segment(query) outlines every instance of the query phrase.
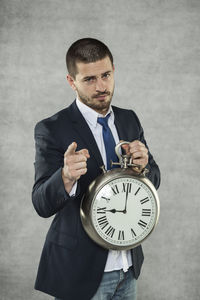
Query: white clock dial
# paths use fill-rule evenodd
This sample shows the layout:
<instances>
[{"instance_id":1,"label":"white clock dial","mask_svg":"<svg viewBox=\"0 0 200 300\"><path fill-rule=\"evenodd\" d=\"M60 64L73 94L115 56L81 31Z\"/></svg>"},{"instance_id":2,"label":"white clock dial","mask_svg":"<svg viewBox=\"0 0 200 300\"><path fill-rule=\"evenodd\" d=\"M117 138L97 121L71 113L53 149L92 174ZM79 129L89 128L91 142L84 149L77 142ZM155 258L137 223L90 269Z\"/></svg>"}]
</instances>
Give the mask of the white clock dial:
<instances>
[{"instance_id":1,"label":"white clock dial","mask_svg":"<svg viewBox=\"0 0 200 300\"><path fill-rule=\"evenodd\" d=\"M121 177L110 181L99 190L96 194L92 204L92 222L95 229L101 238L106 241L106 242L116 246L130 246L134 244L138 244L146 238L154 228L157 217L157 207L154 195L148 186L143 182L132 177Z\"/></svg>"}]
</instances>

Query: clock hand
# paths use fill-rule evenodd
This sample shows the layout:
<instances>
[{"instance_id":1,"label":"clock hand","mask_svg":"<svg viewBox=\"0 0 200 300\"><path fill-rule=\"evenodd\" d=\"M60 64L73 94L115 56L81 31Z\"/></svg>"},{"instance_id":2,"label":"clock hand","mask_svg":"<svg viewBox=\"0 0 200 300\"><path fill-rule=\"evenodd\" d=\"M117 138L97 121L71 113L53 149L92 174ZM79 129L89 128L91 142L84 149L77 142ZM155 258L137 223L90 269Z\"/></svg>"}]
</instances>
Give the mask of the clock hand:
<instances>
[{"instance_id":1,"label":"clock hand","mask_svg":"<svg viewBox=\"0 0 200 300\"><path fill-rule=\"evenodd\" d=\"M129 191L127 186L126 194L125 207L123 212L126 213L127 211L127 205L128 195Z\"/></svg>"},{"instance_id":2,"label":"clock hand","mask_svg":"<svg viewBox=\"0 0 200 300\"><path fill-rule=\"evenodd\" d=\"M113 209L109 210L105 210L103 211L115 213L117 212L120 212L125 213L124 210L120 210Z\"/></svg>"}]
</instances>

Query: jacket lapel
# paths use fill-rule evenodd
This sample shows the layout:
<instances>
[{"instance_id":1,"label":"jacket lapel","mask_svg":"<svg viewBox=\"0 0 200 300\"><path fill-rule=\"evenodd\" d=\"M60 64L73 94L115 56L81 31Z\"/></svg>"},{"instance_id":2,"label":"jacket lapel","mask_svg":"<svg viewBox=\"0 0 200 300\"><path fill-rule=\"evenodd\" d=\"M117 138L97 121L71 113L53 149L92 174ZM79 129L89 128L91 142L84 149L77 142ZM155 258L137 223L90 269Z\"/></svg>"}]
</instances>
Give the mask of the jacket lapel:
<instances>
[{"instance_id":1,"label":"jacket lapel","mask_svg":"<svg viewBox=\"0 0 200 300\"><path fill-rule=\"evenodd\" d=\"M116 106L112 106L115 118L114 124L115 124L117 131L118 132L119 140L124 140L124 141L128 140L128 135L126 131L126 126L122 126L122 123L123 125L125 120L124 120L122 115L121 114L121 118L119 112L115 107Z\"/></svg>"}]
</instances>

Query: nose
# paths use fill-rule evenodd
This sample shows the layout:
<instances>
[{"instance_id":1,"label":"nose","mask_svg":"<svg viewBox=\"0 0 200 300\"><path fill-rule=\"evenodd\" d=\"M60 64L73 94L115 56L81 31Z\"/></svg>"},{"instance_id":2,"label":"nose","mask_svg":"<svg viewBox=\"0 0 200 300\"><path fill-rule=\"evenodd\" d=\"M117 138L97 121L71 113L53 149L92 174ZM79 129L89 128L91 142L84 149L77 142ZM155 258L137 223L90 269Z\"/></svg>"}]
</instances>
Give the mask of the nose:
<instances>
[{"instance_id":1,"label":"nose","mask_svg":"<svg viewBox=\"0 0 200 300\"><path fill-rule=\"evenodd\" d=\"M98 78L96 82L96 91L99 92L104 92L106 89L105 84L102 79L103 78Z\"/></svg>"}]
</instances>

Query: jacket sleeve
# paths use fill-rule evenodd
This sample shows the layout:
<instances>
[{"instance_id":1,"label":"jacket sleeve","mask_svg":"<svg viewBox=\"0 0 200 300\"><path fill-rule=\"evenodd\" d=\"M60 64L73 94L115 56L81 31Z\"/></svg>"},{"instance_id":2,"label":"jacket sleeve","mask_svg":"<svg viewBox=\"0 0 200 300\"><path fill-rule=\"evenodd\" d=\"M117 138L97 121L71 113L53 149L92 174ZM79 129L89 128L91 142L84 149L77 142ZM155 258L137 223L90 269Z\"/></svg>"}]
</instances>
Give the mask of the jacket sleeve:
<instances>
[{"instance_id":1,"label":"jacket sleeve","mask_svg":"<svg viewBox=\"0 0 200 300\"><path fill-rule=\"evenodd\" d=\"M153 157L149 150L149 148L146 141L144 136L144 132L140 122L136 114L133 112L134 113L138 123L139 129L139 138L141 142L145 144L146 148L148 149L148 153L149 157L147 166L145 167L147 168L149 172L146 175L153 184L154 185L156 189L158 189L160 185L160 170Z\"/></svg>"},{"instance_id":2,"label":"jacket sleeve","mask_svg":"<svg viewBox=\"0 0 200 300\"><path fill-rule=\"evenodd\" d=\"M36 153L34 167L35 165L35 181L32 192L32 201L35 209L40 216L45 218L49 217L53 215L63 208L69 201L73 201L75 197L70 197L70 195L66 192L62 178L62 169L63 165L64 151L59 144L58 138L54 135L52 129L50 131L45 121L41 121L36 125L35 130L35 143Z\"/></svg>"}]
</instances>

